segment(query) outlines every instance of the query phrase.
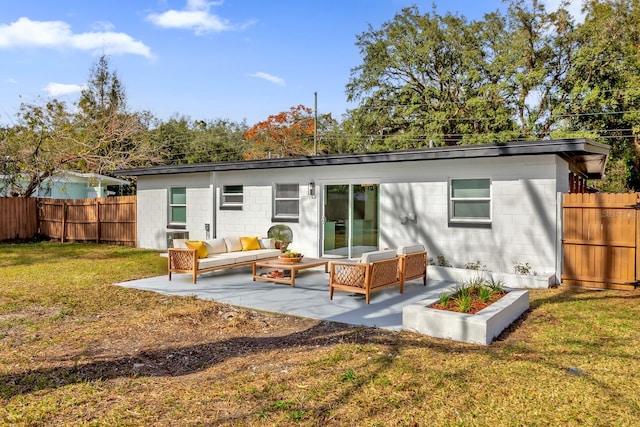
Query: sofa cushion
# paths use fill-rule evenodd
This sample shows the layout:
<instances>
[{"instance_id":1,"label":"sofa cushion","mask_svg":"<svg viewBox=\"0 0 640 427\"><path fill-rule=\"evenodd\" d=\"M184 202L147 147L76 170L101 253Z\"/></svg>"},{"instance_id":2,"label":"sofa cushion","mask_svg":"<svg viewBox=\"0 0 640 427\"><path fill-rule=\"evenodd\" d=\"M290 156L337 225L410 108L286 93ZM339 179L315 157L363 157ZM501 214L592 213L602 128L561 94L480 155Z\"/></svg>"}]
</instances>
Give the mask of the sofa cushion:
<instances>
[{"instance_id":1,"label":"sofa cushion","mask_svg":"<svg viewBox=\"0 0 640 427\"><path fill-rule=\"evenodd\" d=\"M363 253L360 260L361 263L368 263L385 260L392 259L398 256L396 250L381 250L379 251L375 251Z\"/></svg>"},{"instance_id":2,"label":"sofa cushion","mask_svg":"<svg viewBox=\"0 0 640 427\"><path fill-rule=\"evenodd\" d=\"M262 249L275 249L275 239L271 238L261 238L260 241L260 245Z\"/></svg>"},{"instance_id":3,"label":"sofa cushion","mask_svg":"<svg viewBox=\"0 0 640 427\"><path fill-rule=\"evenodd\" d=\"M191 249L195 249L197 252L198 258L206 258L208 254L207 249L203 241L191 241L189 240L185 242L187 248Z\"/></svg>"},{"instance_id":4,"label":"sofa cushion","mask_svg":"<svg viewBox=\"0 0 640 427\"><path fill-rule=\"evenodd\" d=\"M213 254L218 254L227 252L225 241L223 238L218 238L216 239L204 240L204 242L210 257Z\"/></svg>"},{"instance_id":5,"label":"sofa cushion","mask_svg":"<svg viewBox=\"0 0 640 427\"><path fill-rule=\"evenodd\" d=\"M419 244L407 244L409 245L399 246L397 249L397 254L400 255L407 255L412 253L423 252L425 251L425 247L423 245Z\"/></svg>"},{"instance_id":6,"label":"sofa cushion","mask_svg":"<svg viewBox=\"0 0 640 427\"><path fill-rule=\"evenodd\" d=\"M186 243L185 243L187 239L173 239L173 248L180 249L185 249L187 248Z\"/></svg>"},{"instance_id":7,"label":"sofa cushion","mask_svg":"<svg viewBox=\"0 0 640 427\"><path fill-rule=\"evenodd\" d=\"M254 261L258 258L257 257L255 251L247 251L249 252L244 252L236 253L235 256L234 262L236 263L240 263Z\"/></svg>"},{"instance_id":8,"label":"sofa cushion","mask_svg":"<svg viewBox=\"0 0 640 427\"><path fill-rule=\"evenodd\" d=\"M224 237L224 238L227 249L227 252L238 252L242 251L242 244L239 237L233 236Z\"/></svg>"},{"instance_id":9,"label":"sofa cushion","mask_svg":"<svg viewBox=\"0 0 640 427\"><path fill-rule=\"evenodd\" d=\"M257 250L261 249L260 243L258 238L259 237L256 236L252 237L240 237L240 239L242 247L242 251L246 251Z\"/></svg>"},{"instance_id":10,"label":"sofa cushion","mask_svg":"<svg viewBox=\"0 0 640 427\"><path fill-rule=\"evenodd\" d=\"M221 253L219 254L215 254L211 256L211 258L225 260L226 263L232 263L235 261L236 253Z\"/></svg>"},{"instance_id":11,"label":"sofa cushion","mask_svg":"<svg viewBox=\"0 0 640 427\"><path fill-rule=\"evenodd\" d=\"M215 256L198 260L198 269L203 269L215 267L222 267L226 265L232 266L236 260L231 257L227 258L225 257Z\"/></svg>"},{"instance_id":12,"label":"sofa cushion","mask_svg":"<svg viewBox=\"0 0 640 427\"><path fill-rule=\"evenodd\" d=\"M261 259L277 257L282 253L279 249L263 249L259 250L250 252L255 255L257 259Z\"/></svg>"}]
</instances>

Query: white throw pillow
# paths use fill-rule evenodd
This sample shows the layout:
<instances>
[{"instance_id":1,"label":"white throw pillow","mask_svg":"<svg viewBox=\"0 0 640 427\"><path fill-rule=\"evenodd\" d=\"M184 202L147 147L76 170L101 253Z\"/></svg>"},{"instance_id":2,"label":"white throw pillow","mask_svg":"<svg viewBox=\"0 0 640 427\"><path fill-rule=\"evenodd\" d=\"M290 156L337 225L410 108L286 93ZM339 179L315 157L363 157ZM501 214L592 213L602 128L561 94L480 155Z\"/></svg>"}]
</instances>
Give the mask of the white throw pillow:
<instances>
[{"instance_id":1,"label":"white throw pillow","mask_svg":"<svg viewBox=\"0 0 640 427\"><path fill-rule=\"evenodd\" d=\"M226 253L227 251L226 243L224 238L219 238L215 239L211 239L204 242L206 246L208 254L213 254Z\"/></svg>"},{"instance_id":2,"label":"white throw pillow","mask_svg":"<svg viewBox=\"0 0 640 427\"><path fill-rule=\"evenodd\" d=\"M227 237L224 237L225 242L226 246L227 252L241 252L243 248L242 249L242 244L239 236L231 236Z\"/></svg>"}]
</instances>

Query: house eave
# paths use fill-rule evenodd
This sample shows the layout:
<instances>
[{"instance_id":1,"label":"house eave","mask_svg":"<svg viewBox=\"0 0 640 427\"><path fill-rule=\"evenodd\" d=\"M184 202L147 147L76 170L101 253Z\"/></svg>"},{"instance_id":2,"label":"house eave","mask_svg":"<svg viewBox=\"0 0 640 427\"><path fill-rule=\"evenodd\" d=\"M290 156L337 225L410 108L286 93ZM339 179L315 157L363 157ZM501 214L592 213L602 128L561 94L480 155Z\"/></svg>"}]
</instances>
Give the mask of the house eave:
<instances>
[{"instance_id":1,"label":"house eave","mask_svg":"<svg viewBox=\"0 0 640 427\"><path fill-rule=\"evenodd\" d=\"M287 168L344 165L369 164L454 159L485 158L530 155L559 155L589 178L600 178L603 173L610 147L604 144L581 138L530 142L514 142L478 145L438 147L366 153L354 153L247 161L204 163L181 165L167 165L144 168L123 169L114 171L115 176L142 176L174 174Z\"/></svg>"}]
</instances>

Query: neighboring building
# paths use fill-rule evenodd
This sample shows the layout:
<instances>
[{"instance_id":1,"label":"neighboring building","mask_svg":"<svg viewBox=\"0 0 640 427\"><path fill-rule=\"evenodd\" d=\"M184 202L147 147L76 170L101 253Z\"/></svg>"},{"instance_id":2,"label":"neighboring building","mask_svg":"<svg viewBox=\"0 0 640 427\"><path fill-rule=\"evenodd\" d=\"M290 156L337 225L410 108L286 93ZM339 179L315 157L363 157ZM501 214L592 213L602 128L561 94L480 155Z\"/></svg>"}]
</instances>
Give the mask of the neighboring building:
<instances>
[{"instance_id":1,"label":"neighboring building","mask_svg":"<svg viewBox=\"0 0 640 427\"><path fill-rule=\"evenodd\" d=\"M121 179L103 175L91 173L82 173L70 171L61 171L44 180L33 195L33 197L67 199L80 199L101 197L105 197L112 194L107 189L108 186L125 186L130 184L129 181ZM12 191L11 189L3 187L1 179L0 182L0 196L10 196ZM26 182L22 184L26 186Z\"/></svg>"},{"instance_id":2,"label":"neighboring building","mask_svg":"<svg viewBox=\"0 0 640 427\"><path fill-rule=\"evenodd\" d=\"M364 251L397 246L406 241L424 243L431 259L442 256L456 267L478 262L494 271L512 272L515 263L528 263L539 273L560 273L562 219L561 194L569 191L570 179L596 179L602 176L609 150L609 146L582 139L443 147L373 153L166 166L116 171L116 175L137 176L137 245L143 248L166 249L169 235L186 232L191 240L228 235L265 235L273 224L287 224L293 231L293 247L308 256L357 257Z\"/></svg>"}]
</instances>

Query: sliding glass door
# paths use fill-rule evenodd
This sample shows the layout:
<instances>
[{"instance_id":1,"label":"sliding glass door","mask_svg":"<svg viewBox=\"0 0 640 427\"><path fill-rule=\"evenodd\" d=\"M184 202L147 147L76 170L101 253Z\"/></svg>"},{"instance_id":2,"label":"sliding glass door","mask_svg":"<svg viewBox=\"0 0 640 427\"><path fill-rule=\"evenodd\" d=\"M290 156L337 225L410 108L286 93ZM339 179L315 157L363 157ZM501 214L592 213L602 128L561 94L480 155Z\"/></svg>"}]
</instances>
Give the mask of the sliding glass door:
<instances>
[{"instance_id":1,"label":"sliding glass door","mask_svg":"<svg viewBox=\"0 0 640 427\"><path fill-rule=\"evenodd\" d=\"M323 193L324 201L323 220L324 224L323 243L323 256L329 256L355 258L366 252L378 249L379 225L379 186L375 184L356 185L348 184L338 184L336 185L325 185Z\"/></svg>"}]
</instances>

